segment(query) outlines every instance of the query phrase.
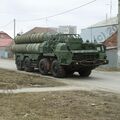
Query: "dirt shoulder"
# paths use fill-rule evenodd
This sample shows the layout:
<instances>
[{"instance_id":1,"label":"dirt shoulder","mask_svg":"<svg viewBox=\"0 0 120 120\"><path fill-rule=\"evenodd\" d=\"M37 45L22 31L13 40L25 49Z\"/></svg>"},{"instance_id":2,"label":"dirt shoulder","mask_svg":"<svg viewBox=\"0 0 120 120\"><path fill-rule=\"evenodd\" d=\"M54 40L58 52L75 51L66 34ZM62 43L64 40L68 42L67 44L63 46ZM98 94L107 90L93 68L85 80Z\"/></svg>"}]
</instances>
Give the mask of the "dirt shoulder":
<instances>
[{"instance_id":1,"label":"dirt shoulder","mask_svg":"<svg viewBox=\"0 0 120 120\"><path fill-rule=\"evenodd\" d=\"M51 78L47 78L40 76L30 75L28 74L20 73L13 71L8 70L0 69L0 89L15 89L25 87L51 87L60 86L64 86L65 84L61 82L56 81Z\"/></svg>"},{"instance_id":2,"label":"dirt shoulder","mask_svg":"<svg viewBox=\"0 0 120 120\"><path fill-rule=\"evenodd\" d=\"M99 92L91 91L93 92L83 91L66 92L60 91L62 92L50 92L36 93L16 94L0 94L0 120L120 120L120 95L115 94L106 92Z\"/></svg>"}]
</instances>

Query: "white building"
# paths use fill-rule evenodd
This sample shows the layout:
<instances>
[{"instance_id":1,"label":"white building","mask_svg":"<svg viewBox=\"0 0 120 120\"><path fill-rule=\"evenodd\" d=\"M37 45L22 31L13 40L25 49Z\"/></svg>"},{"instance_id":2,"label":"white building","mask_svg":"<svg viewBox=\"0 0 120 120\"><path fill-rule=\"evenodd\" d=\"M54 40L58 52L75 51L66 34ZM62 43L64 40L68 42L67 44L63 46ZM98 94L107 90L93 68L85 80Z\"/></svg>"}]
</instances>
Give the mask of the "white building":
<instances>
[{"instance_id":1,"label":"white building","mask_svg":"<svg viewBox=\"0 0 120 120\"><path fill-rule=\"evenodd\" d=\"M59 26L58 31L59 33L68 34L76 34L77 32L77 27L75 26Z\"/></svg>"},{"instance_id":2,"label":"white building","mask_svg":"<svg viewBox=\"0 0 120 120\"><path fill-rule=\"evenodd\" d=\"M116 17L106 20L104 20L87 28L82 29L81 32L81 37L82 37L84 41L88 40L92 42L96 41L98 42L102 42L106 40L108 38L114 33L117 31L118 27L118 17Z\"/></svg>"}]
</instances>

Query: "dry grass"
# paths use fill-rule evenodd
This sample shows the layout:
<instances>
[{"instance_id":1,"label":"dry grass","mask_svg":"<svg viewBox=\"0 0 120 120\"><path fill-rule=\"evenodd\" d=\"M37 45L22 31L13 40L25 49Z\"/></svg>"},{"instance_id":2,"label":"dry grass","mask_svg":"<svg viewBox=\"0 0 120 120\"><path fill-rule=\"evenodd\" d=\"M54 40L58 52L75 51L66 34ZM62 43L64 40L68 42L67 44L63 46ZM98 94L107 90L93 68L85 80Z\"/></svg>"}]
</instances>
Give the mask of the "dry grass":
<instances>
[{"instance_id":1,"label":"dry grass","mask_svg":"<svg viewBox=\"0 0 120 120\"><path fill-rule=\"evenodd\" d=\"M77 91L73 92L49 92L41 93L11 94L0 94L0 120L120 120L120 97L119 95L115 95L111 93L101 92L94 92L80 91Z\"/></svg>"},{"instance_id":2,"label":"dry grass","mask_svg":"<svg viewBox=\"0 0 120 120\"><path fill-rule=\"evenodd\" d=\"M14 89L22 87L36 87L34 86L41 87L48 87L61 86L65 84L51 79L50 78L46 78L38 76L30 75L22 73L19 73L12 71L0 69L0 89Z\"/></svg>"}]
</instances>

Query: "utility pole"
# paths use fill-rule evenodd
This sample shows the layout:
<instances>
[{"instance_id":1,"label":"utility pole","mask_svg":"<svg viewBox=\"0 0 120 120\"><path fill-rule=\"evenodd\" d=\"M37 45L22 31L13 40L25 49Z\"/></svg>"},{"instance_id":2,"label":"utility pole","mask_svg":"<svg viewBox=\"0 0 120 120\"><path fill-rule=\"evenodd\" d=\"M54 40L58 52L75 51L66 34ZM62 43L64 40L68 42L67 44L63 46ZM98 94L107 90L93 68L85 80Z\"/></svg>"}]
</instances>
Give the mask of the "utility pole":
<instances>
[{"instance_id":1,"label":"utility pole","mask_svg":"<svg viewBox=\"0 0 120 120\"><path fill-rule=\"evenodd\" d=\"M16 35L16 20L14 18L14 39Z\"/></svg>"},{"instance_id":2,"label":"utility pole","mask_svg":"<svg viewBox=\"0 0 120 120\"><path fill-rule=\"evenodd\" d=\"M118 56L118 60L117 65L119 69L120 67L120 0L118 0L118 30L117 43L117 48Z\"/></svg>"},{"instance_id":3,"label":"utility pole","mask_svg":"<svg viewBox=\"0 0 120 120\"><path fill-rule=\"evenodd\" d=\"M106 23L108 19L108 17L107 12L106 14Z\"/></svg>"},{"instance_id":4,"label":"utility pole","mask_svg":"<svg viewBox=\"0 0 120 120\"><path fill-rule=\"evenodd\" d=\"M92 29L92 25L91 28L91 44L92 42L92 38L93 36L92 31L93 33Z\"/></svg>"},{"instance_id":5,"label":"utility pole","mask_svg":"<svg viewBox=\"0 0 120 120\"><path fill-rule=\"evenodd\" d=\"M105 4L111 6L109 8L109 12L110 16L109 14L111 20L112 14L112 0L110 0L110 3L109 4Z\"/></svg>"},{"instance_id":6,"label":"utility pole","mask_svg":"<svg viewBox=\"0 0 120 120\"><path fill-rule=\"evenodd\" d=\"M110 0L110 19L112 16L112 0Z\"/></svg>"}]
</instances>

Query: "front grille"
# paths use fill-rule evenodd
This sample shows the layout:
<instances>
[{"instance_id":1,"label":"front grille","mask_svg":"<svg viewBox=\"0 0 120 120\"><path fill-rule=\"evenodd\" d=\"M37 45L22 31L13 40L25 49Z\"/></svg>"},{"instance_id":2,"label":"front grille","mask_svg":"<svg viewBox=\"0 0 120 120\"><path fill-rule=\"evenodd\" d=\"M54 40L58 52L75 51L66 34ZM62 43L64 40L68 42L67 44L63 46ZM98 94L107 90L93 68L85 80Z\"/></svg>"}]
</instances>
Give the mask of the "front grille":
<instances>
[{"instance_id":1,"label":"front grille","mask_svg":"<svg viewBox=\"0 0 120 120\"><path fill-rule=\"evenodd\" d=\"M73 58L73 60L79 60L77 61L84 60L95 60L100 56L97 54L84 54L78 53L74 53Z\"/></svg>"}]
</instances>

